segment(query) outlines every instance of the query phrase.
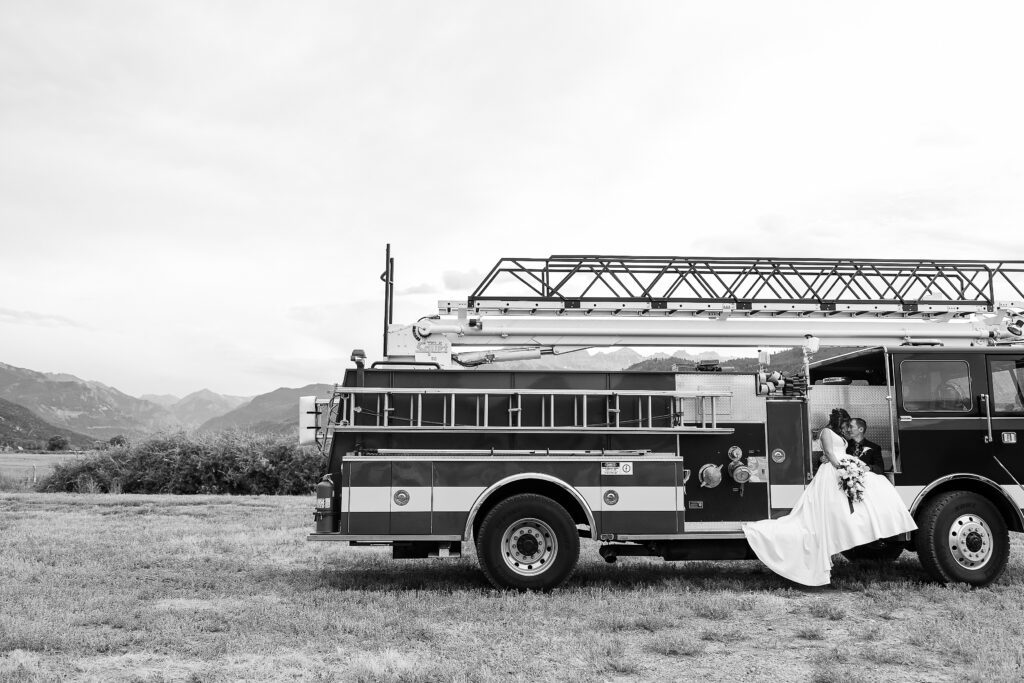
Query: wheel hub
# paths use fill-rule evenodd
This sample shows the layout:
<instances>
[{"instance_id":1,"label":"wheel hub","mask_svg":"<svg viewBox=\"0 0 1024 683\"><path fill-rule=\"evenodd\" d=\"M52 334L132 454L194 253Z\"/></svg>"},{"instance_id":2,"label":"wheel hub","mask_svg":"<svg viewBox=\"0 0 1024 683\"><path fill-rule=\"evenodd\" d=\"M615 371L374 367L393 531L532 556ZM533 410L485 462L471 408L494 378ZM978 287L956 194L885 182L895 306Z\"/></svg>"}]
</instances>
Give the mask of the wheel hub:
<instances>
[{"instance_id":1,"label":"wheel hub","mask_svg":"<svg viewBox=\"0 0 1024 683\"><path fill-rule=\"evenodd\" d=\"M551 527L542 520L534 518L525 518L512 523L503 534L501 546L503 558L507 566L520 575L531 576L545 571L557 554L558 548L557 540Z\"/></svg>"},{"instance_id":2,"label":"wheel hub","mask_svg":"<svg viewBox=\"0 0 1024 683\"><path fill-rule=\"evenodd\" d=\"M954 520L950 527L948 538L951 553L956 562L966 569L977 570L984 566L992 557L994 547L993 540L993 535L987 522L980 516L973 514L961 516Z\"/></svg>"},{"instance_id":3,"label":"wheel hub","mask_svg":"<svg viewBox=\"0 0 1024 683\"><path fill-rule=\"evenodd\" d=\"M519 537L516 542L517 549L521 555L528 557L532 557L536 554L539 547L539 544L536 538L530 533L525 533Z\"/></svg>"}]
</instances>

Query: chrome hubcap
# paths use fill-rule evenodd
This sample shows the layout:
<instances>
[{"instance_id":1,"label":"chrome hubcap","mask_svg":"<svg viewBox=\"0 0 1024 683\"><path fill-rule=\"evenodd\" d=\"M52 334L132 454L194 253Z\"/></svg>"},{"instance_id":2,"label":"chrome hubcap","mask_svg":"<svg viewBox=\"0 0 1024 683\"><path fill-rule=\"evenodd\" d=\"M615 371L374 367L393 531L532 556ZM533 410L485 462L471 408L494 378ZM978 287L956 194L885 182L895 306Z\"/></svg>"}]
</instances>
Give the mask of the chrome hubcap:
<instances>
[{"instance_id":1,"label":"chrome hubcap","mask_svg":"<svg viewBox=\"0 0 1024 683\"><path fill-rule=\"evenodd\" d=\"M503 558L507 566L518 574L526 576L536 575L546 570L557 554L558 549L556 537L551 527L544 521L534 518L525 518L515 522L508 527L503 535L501 545Z\"/></svg>"},{"instance_id":2,"label":"chrome hubcap","mask_svg":"<svg viewBox=\"0 0 1024 683\"><path fill-rule=\"evenodd\" d=\"M973 570L981 569L990 559L993 552L992 531L984 519L977 515L962 515L953 522L950 528L948 538L949 546L953 557L962 567Z\"/></svg>"}]
</instances>

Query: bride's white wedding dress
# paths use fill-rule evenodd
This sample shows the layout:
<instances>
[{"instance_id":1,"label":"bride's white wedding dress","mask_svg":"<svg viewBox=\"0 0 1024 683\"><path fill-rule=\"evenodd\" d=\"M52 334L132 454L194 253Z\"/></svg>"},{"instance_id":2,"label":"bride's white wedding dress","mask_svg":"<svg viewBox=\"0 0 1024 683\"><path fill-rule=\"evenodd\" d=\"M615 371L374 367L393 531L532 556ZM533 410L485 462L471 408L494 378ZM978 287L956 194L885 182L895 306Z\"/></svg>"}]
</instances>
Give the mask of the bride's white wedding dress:
<instances>
[{"instance_id":1,"label":"bride's white wedding dress","mask_svg":"<svg viewBox=\"0 0 1024 683\"><path fill-rule=\"evenodd\" d=\"M831 555L880 539L915 530L917 526L893 486L885 476L868 472L864 478L864 501L854 503L852 514L846 493L840 489L838 473L830 462L825 462L821 467L789 514L776 520L763 520L745 525L743 529L749 544L759 559L777 574L804 585L818 586L830 583ZM845 455L846 441L826 427L821 433L822 447L842 459Z\"/></svg>"}]
</instances>

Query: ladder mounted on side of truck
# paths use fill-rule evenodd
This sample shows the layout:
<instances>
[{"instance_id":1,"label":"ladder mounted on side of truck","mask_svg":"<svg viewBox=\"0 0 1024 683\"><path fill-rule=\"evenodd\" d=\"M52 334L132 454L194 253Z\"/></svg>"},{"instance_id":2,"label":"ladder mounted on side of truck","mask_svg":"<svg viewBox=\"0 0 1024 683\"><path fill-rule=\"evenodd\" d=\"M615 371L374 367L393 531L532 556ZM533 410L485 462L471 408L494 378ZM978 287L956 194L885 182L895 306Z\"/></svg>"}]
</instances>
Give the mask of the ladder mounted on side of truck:
<instances>
[{"instance_id":1,"label":"ladder mounted on side of truck","mask_svg":"<svg viewBox=\"0 0 1024 683\"><path fill-rule=\"evenodd\" d=\"M415 432L419 433L490 432L547 434L730 434L734 429L718 427L719 417L729 411L725 404L733 395L727 391L684 391L567 389L451 388L405 388L349 387L336 385L330 398L316 400L306 411L327 418L308 422L302 429L315 431L316 441L326 447L331 436L338 432L383 433Z\"/></svg>"}]
</instances>

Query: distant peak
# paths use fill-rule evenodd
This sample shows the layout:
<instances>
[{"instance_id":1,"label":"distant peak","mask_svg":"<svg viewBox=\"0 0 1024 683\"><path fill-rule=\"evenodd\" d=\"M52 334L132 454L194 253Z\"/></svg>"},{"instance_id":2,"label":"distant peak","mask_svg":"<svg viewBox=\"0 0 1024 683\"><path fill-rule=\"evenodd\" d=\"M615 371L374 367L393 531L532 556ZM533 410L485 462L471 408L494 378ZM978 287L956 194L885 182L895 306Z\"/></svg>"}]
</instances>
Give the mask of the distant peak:
<instances>
[{"instance_id":1,"label":"distant peak","mask_svg":"<svg viewBox=\"0 0 1024 683\"><path fill-rule=\"evenodd\" d=\"M219 394L208 389L204 388L186 395L180 400L181 402L192 399L201 398L222 398Z\"/></svg>"}]
</instances>

